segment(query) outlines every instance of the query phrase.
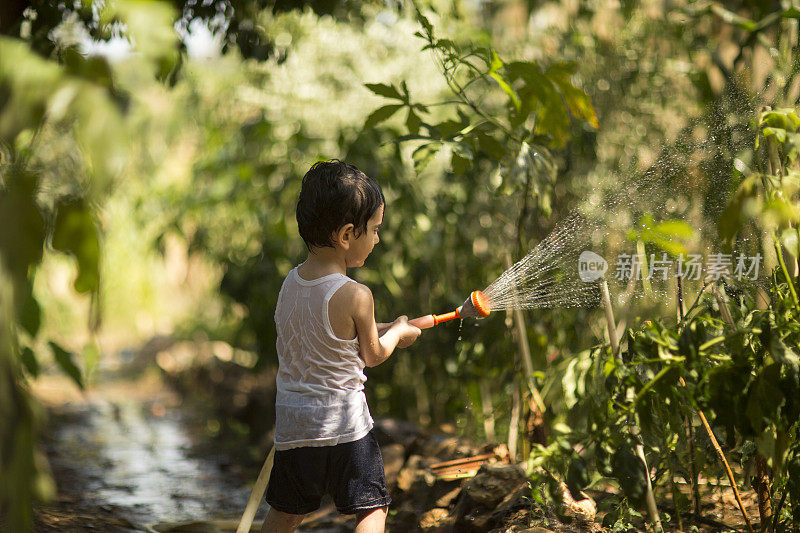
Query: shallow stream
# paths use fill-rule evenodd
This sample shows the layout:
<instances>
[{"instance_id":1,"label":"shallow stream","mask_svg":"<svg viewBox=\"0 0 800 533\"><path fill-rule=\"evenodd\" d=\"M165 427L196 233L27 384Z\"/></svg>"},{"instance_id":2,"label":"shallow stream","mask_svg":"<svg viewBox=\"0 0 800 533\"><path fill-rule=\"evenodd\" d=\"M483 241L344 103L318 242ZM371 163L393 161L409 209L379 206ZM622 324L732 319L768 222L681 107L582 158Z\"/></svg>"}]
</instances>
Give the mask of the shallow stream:
<instances>
[{"instance_id":1,"label":"shallow stream","mask_svg":"<svg viewBox=\"0 0 800 533\"><path fill-rule=\"evenodd\" d=\"M103 399L94 399L86 404L64 406L50 435L50 458L61 490L80 492L76 496L89 498L114 507L133 524L141 528L161 522L181 522L240 518L251 489L225 470L226 458L200 455L186 419L179 409L166 409L159 403L143 403L135 399L110 401ZM266 511L263 504L259 517Z\"/></svg>"},{"instance_id":2,"label":"shallow stream","mask_svg":"<svg viewBox=\"0 0 800 533\"><path fill-rule=\"evenodd\" d=\"M93 386L83 393L59 371L40 377L34 385L34 392L48 410L48 421L44 430L44 444L58 492L55 501L42 507L35 531L97 531L126 533L130 531L200 533L235 531L248 500L260 467L244 443L212 438L208 428L218 424L208 407L189 406L163 379L161 373L153 366L133 371L109 357L103 360ZM309 531L333 533L352 530L352 525L329 504L312 514L298 531ZM259 527L267 511L267 504L262 501L254 522ZM215 398L214 401L230 401L230 398Z\"/></svg>"}]
</instances>

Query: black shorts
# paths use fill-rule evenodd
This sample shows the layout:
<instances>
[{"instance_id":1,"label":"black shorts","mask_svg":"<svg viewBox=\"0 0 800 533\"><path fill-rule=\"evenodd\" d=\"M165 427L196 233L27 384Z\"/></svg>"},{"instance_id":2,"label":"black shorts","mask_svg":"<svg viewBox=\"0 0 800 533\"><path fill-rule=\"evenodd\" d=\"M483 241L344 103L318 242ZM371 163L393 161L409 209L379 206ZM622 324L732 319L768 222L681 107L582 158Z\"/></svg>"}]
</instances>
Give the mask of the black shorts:
<instances>
[{"instance_id":1,"label":"black shorts","mask_svg":"<svg viewBox=\"0 0 800 533\"><path fill-rule=\"evenodd\" d=\"M319 509L323 495L330 493L339 512L343 514L355 514L368 510L388 506L391 502L386 485L384 469L380 449L374 436L372 432L357 441L322 447L305 447L275 451L274 462L266 495L266 501L273 509L290 514L306 514Z\"/></svg>"}]
</instances>

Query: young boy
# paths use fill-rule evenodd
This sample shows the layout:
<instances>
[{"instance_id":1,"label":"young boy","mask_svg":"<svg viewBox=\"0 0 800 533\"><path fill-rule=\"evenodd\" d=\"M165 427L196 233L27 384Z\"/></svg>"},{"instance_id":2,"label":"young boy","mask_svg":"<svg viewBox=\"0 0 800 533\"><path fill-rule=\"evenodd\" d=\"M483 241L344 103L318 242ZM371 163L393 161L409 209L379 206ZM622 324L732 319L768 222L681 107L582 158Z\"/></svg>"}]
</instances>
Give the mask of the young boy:
<instances>
[{"instance_id":1,"label":"young boy","mask_svg":"<svg viewBox=\"0 0 800 533\"><path fill-rule=\"evenodd\" d=\"M296 213L299 231L309 251L307 259L289 273L281 288L275 313L279 367L277 378L275 449L274 463L266 495L270 508L261 532L293 532L307 513L318 509L324 494L330 494L340 513L357 515L356 533L383 532L389 503L380 449L371 431L373 424L364 393L364 366L373 367L385 361L396 348L412 345L421 331L408 323L405 315L388 324L375 324L373 298L369 289L346 276L346 268L362 266L376 244L385 206L384 196L378 184L355 167L337 160L315 163L303 178Z\"/></svg>"}]
</instances>

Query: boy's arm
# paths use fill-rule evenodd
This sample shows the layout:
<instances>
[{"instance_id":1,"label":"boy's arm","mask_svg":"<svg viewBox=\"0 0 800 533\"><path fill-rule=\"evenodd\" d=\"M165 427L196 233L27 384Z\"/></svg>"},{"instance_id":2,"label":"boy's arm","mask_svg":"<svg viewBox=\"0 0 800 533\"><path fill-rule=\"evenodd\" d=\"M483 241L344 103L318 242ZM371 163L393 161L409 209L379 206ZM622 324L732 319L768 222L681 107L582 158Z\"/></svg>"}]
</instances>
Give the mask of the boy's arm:
<instances>
[{"instance_id":1,"label":"boy's arm","mask_svg":"<svg viewBox=\"0 0 800 533\"><path fill-rule=\"evenodd\" d=\"M406 346L411 344L420 333L419 329L408 324L406 317L401 317L393 323L380 335L374 316L374 302L371 291L364 285L356 284L353 300L354 309L353 316L359 341L360 354L366 365L370 367L376 366L386 360L399 344Z\"/></svg>"}]
</instances>

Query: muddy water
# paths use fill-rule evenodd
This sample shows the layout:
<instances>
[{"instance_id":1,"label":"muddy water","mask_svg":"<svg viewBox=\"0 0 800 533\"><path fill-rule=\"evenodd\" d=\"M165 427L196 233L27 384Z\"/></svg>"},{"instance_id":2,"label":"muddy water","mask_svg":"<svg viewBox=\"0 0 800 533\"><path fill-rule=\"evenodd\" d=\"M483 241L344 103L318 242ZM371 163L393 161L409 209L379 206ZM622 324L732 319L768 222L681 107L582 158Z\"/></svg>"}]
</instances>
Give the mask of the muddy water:
<instances>
[{"instance_id":1,"label":"muddy water","mask_svg":"<svg viewBox=\"0 0 800 533\"><path fill-rule=\"evenodd\" d=\"M203 457L196 454L197 439L192 437L186 418L178 408L165 409L161 403L142 402L135 399L121 400L94 399L78 405L63 406L50 437L51 461L57 474L67 472L68 480L60 480L67 490L76 490L83 496L114 507L131 522L140 527L161 522L199 521L213 519L239 519L249 496L250 488L225 471L219 457Z\"/></svg>"},{"instance_id":2,"label":"muddy water","mask_svg":"<svg viewBox=\"0 0 800 533\"><path fill-rule=\"evenodd\" d=\"M261 465L254 462L241 444L226 443L228 448L221 451L219 442L212 439L204 428L216 422L212 414L184 404L183 399L152 369L132 375L119 368L102 368L89 390L81 392L60 372L40 377L33 386L34 393L47 409L49 416L44 432L44 444L58 490L57 499L40 511L37 531L104 531L109 532L150 531L179 531L183 532L234 531L250 496L251 489ZM340 516L329 501L317 512L310 515L298 531L335 533L352 530L352 519ZM262 501L254 521L258 526L266 514L267 505ZM181 526L173 530L165 524Z\"/></svg>"}]
</instances>

